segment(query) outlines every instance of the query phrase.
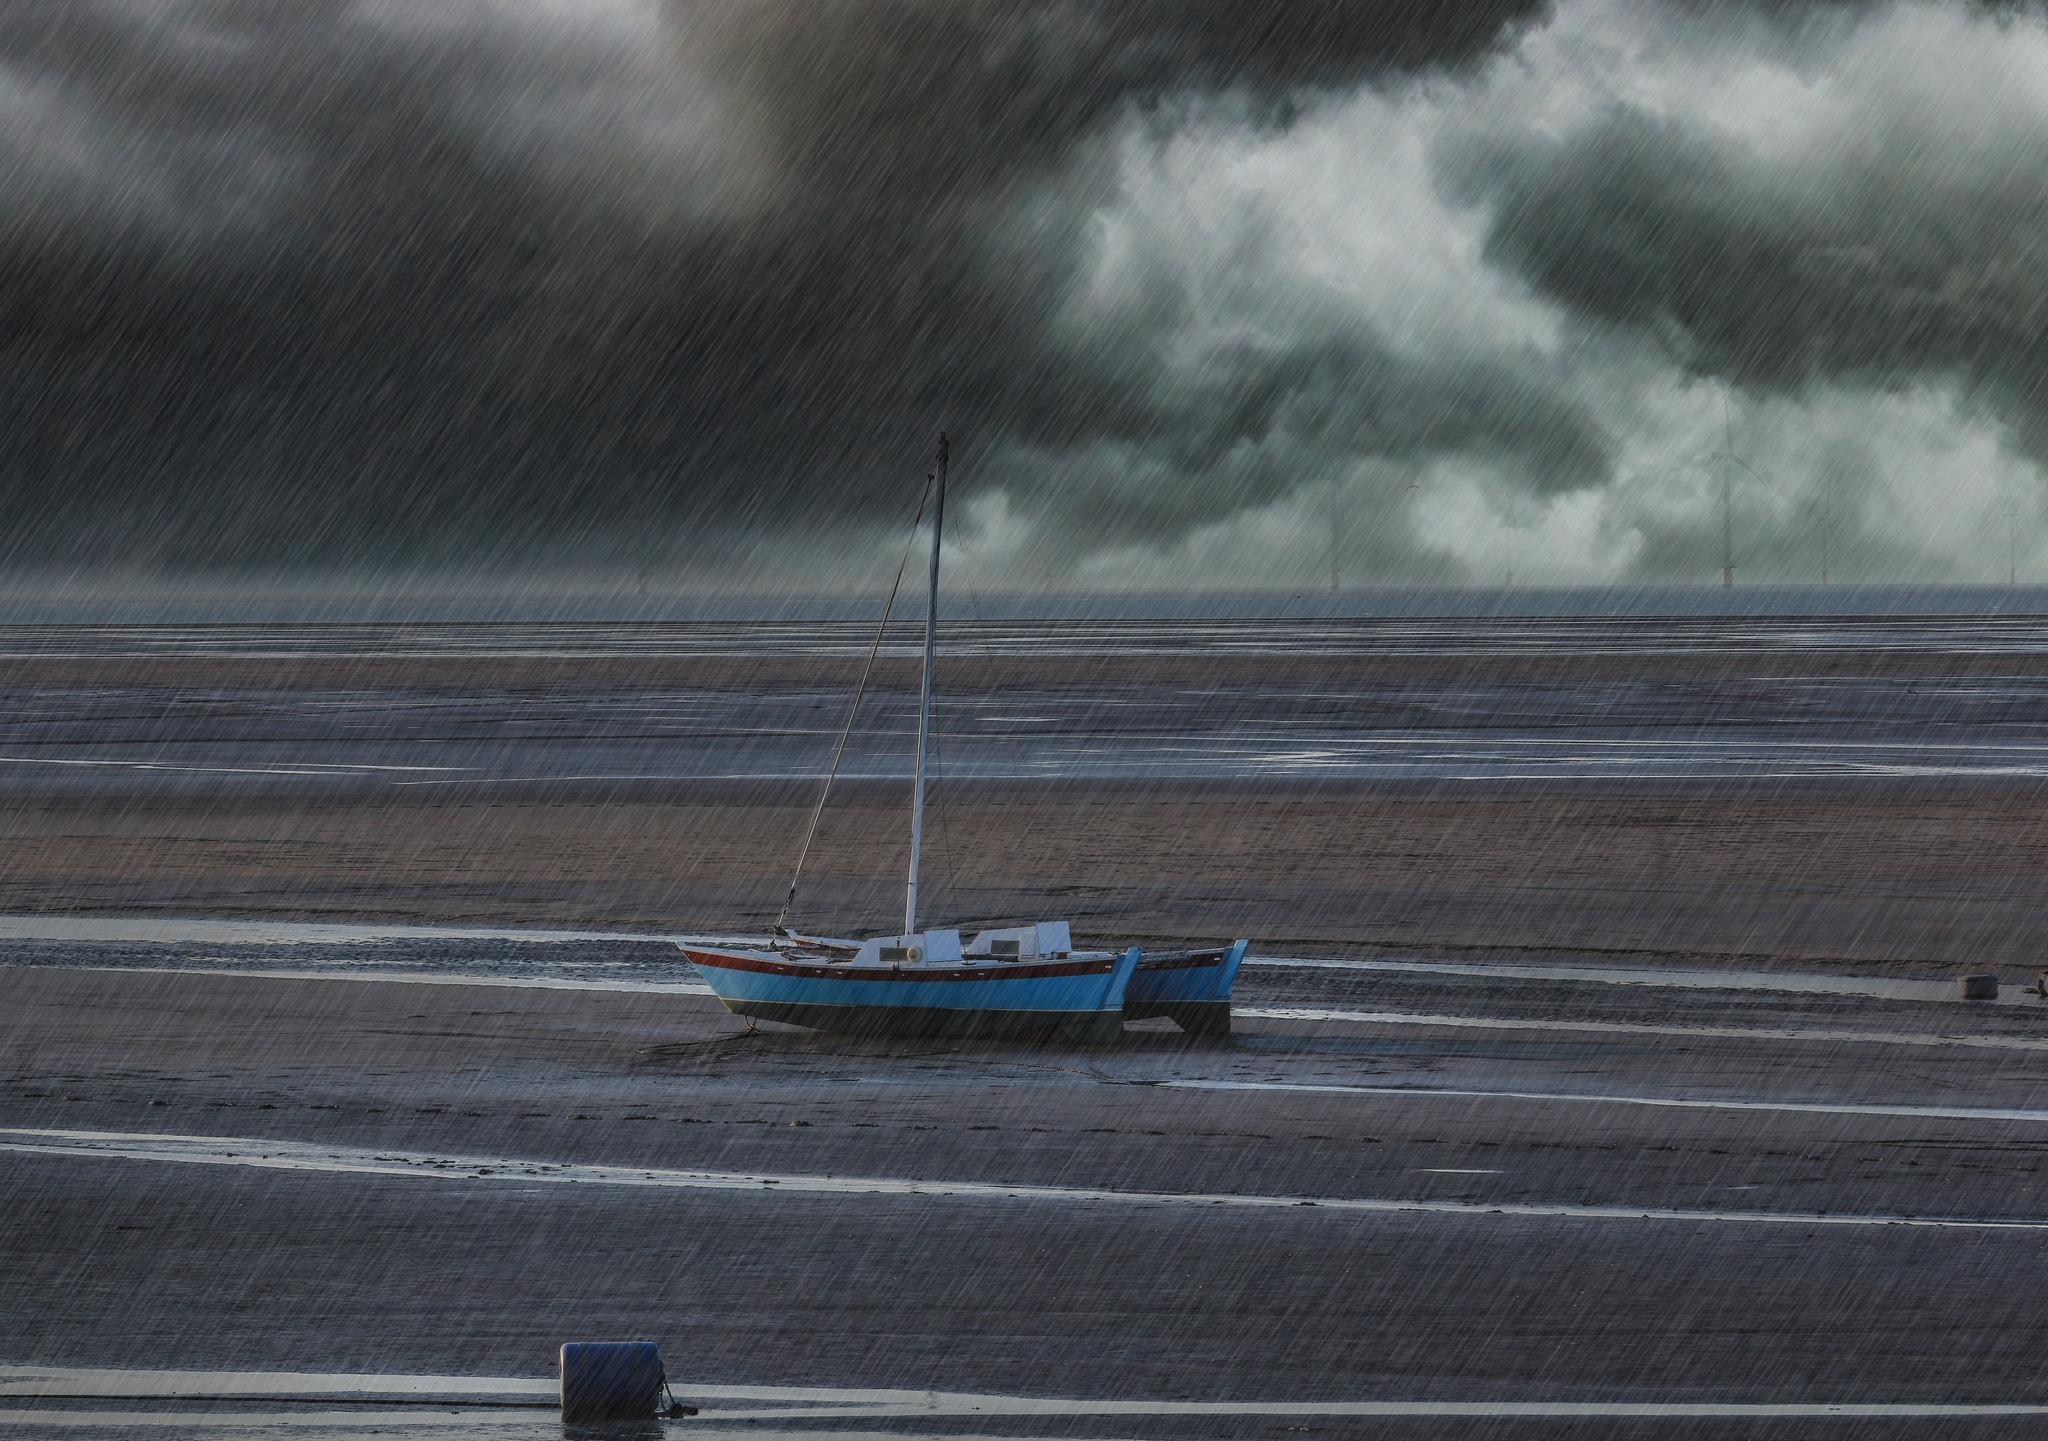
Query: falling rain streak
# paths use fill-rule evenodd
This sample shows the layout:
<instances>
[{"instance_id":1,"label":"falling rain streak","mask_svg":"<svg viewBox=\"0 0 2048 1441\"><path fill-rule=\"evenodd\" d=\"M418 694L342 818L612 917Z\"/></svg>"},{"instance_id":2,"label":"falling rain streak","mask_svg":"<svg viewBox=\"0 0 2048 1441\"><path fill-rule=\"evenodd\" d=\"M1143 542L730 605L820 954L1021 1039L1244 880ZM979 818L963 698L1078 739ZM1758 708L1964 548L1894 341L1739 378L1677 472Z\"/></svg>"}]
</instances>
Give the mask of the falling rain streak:
<instances>
[{"instance_id":1,"label":"falling rain streak","mask_svg":"<svg viewBox=\"0 0 2048 1441\"><path fill-rule=\"evenodd\" d=\"M0 15L0 1432L30 1436L562 1436L609 1408L647 1435L1268 1441L1305 1430L1398 1437L2021 1438L2040 1428L2048 1263L2048 346L2048 14L1963 0L353 0L10 0Z\"/></svg>"}]
</instances>

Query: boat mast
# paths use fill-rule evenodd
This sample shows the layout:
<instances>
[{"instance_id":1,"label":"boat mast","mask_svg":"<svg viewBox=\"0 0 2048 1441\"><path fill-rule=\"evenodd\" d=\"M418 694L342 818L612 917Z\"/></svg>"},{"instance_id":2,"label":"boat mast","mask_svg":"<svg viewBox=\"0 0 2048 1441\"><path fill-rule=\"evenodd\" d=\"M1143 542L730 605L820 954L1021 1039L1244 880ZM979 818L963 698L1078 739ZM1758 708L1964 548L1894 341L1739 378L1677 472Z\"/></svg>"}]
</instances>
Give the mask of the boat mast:
<instances>
[{"instance_id":1,"label":"boat mast","mask_svg":"<svg viewBox=\"0 0 2048 1441\"><path fill-rule=\"evenodd\" d=\"M926 760L931 724L940 565L948 455L947 437L941 432L938 445L935 502L923 668L915 766L912 824L903 934L907 936L917 933L918 881L926 786Z\"/></svg>"}]
</instances>

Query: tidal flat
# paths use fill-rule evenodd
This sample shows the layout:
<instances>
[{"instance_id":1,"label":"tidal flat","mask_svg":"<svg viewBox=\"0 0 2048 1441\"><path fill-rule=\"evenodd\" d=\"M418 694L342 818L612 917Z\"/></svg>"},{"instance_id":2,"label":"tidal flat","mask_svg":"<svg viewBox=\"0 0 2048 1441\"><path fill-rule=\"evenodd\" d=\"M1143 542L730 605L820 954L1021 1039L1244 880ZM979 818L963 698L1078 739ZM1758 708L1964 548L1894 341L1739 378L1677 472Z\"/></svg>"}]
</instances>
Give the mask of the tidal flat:
<instances>
[{"instance_id":1,"label":"tidal flat","mask_svg":"<svg viewBox=\"0 0 2048 1441\"><path fill-rule=\"evenodd\" d=\"M1458 628L1132 639L959 645L928 864L946 918L1065 916L1089 939L1254 938L1228 1043L1196 1042L1152 1021L1105 1048L855 1041L739 1022L701 990L665 935L758 932L774 914L846 700L849 628L815 641L633 631L630 644L395 628L322 635L14 636L0 647L0 946L0 1426L84 1436L562 1434L531 1404L563 1339L653 1337L705 1435L2018 1437L2040 1425L2048 1010L2034 995L2048 864L2048 675L2026 628L1907 632L1749 621L1589 640ZM904 658L887 669L799 900L807 925L885 924L902 860ZM295 1400L162 1380L167 1372L327 1378ZM392 1392L365 1416L354 1374L442 1385L436 1415ZM464 1409L454 1377L509 1389L506 1410ZM1957 1000L1962 971L2000 974L1998 1003Z\"/></svg>"},{"instance_id":2,"label":"tidal flat","mask_svg":"<svg viewBox=\"0 0 2048 1441\"><path fill-rule=\"evenodd\" d=\"M233 974L219 946L160 969L100 969L76 946L67 963L5 970L0 1352L19 1364L268 1372L405 1373L543 1379L561 1339L629 1334L661 1338L679 1387L888 1388L1088 1402L1232 1402L1251 1414L960 1417L868 1415L855 1430L1083 1435L1527 1434L1567 1425L1515 1411L1542 1403L1669 1404L1663 1419L1578 1417L1572 1434L1807 1434L1813 1418L1687 1414L1706 1404L2032 1405L2047 1222L2039 1179L2048 1144L2048 1045L2034 1012L1951 1002L1255 968L1231 1042L1195 1045L1156 1024L1099 1048L856 1041L738 1023L706 996ZM1306 1418L1260 1413L1262 1404L1496 1403L1501 1415ZM1311 1004L1438 1017L1405 1025L1264 1017ZM2018 1435L2023 1417L1944 1418L1943 1435ZM1840 1420L1856 1436L1928 1434L1926 1418ZM759 1429L763 1403L727 1403L730 1425ZM1617 1030L1552 1029L1545 1021L1591 1014ZM822 1411L801 1425L828 1434L853 1424ZM1824 1022L1832 1039L1785 1038Z\"/></svg>"},{"instance_id":3,"label":"tidal flat","mask_svg":"<svg viewBox=\"0 0 2048 1441\"><path fill-rule=\"evenodd\" d=\"M2048 657L2035 626L2014 618L1746 617L1673 621L1407 620L966 624L948 629L925 881L935 914L969 920L1057 915L1105 941L1253 936L1264 949L1834 966L2036 967L2048 905ZM872 629L854 622L754 624L0 626L0 911L89 915L196 915L711 932L759 931L776 915ZM886 926L902 877L915 665L908 634L885 647L814 850L795 919L824 931Z\"/></svg>"}]
</instances>

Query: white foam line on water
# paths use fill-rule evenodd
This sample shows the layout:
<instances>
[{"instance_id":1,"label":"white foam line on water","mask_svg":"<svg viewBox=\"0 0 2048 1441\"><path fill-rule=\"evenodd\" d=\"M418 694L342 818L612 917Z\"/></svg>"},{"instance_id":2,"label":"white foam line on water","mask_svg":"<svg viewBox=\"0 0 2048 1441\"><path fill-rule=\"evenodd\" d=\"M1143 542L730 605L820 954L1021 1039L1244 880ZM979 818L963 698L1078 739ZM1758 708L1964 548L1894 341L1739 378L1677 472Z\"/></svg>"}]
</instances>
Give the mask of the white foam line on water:
<instances>
[{"instance_id":1,"label":"white foam line on water","mask_svg":"<svg viewBox=\"0 0 2048 1441\"><path fill-rule=\"evenodd\" d=\"M0 1364L0 1399L46 1398L93 1399L321 1399L402 1398L457 1402L482 1398L531 1400L556 1398L559 1383L553 1378L424 1375L403 1373L346 1373L173 1370ZM972 1399L970 1393L946 1393L898 1388L735 1385L699 1381L690 1386L691 1395L733 1401L850 1403L888 1405L924 1405L939 1400Z\"/></svg>"},{"instance_id":2,"label":"white foam line on water","mask_svg":"<svg viewBox=\"0 0 2048 1441\"><path fill-rule=\"evenodd\" d=\"M913 1407L813 1407L730 1412L705 1408L698 1421L822 1419L844 1418L1008 1416L1055 1417L1244 1417L1649 1418L1950 1418L2048 1415L2048 1404L2020 1403L1957 1404L1949 1403L1817 1403L1521 1402L1507 1401L1227 1402L1073 1401L1056 1399L977 1397L969 1404L948 1403Z\"/></svg>"},{"instance_id":3,"label":"white foam line on water","mask_svg":"<svg viewBox=\"0 0 2048 1441\"><path fill-rule=\"evenodd\" d=\"M559 1418L500 1411L442 1412L410 1410L258 1413L31 1411L0 1410L0 1427L34 1427L47 1432L144 1430L153 1436L196 1432L209 1436L227 1433L314 1430L323 1435L345 1435L361 1432L399 1439L470 1435L488 1425L494 1436L536 1441L560 1441L565 1432ZM718 1437L745 1436L750 1441L907 1441L1006 1441L984 1432L965 1434L924 1430L858 1431L835 1427L831 1430L767 1428L751 1423L706 1425L701 1415L690 1422L687 1434ZM629 1428L623 1434L631 1436L646 1434Z\"/></svg>"},{"instance_id":4,"label":"white foam line on water","mask_svg":"<svg viewBox=\"0 0 2048 1441\"><path fill-rule=\"evenodd\" d=\"M1430 1416L1463 1417L1956 1417L2048 1414L2048 1404L1909 1402L1878 1403L1604 1402L1483 1400L1473 1401L1183 1401L1026 1396L866 1387L732 1385L683 1379L674 1383L677 1394L694 1402L771 1403L744 1410L706 1406L697 1421L941 1416ZM463 1376L126 1370L0 1365L0 1398L153 1399L335 1398L369 1395L427 1398L457 1406L488 1395L545 1403L558 1393L553 1379ZM522 1418L505 1411L442 1412L381 1410L370 1412L215 1413L249 1424L430 1424L450 1421L515 1422ZM201 1425L216 1418L188 1412L65 1412L0 1410L0 1421L21 1425L48 1418L67 1425ZM120 1418L92 1423L68 1418L88 1416Z\"/></svg>"},{"instance_id":5,"label":"white foam line on water","mask_svg":"<svg viewBox=\"0 0 2048 1441\"><path fill-rule=\"evenodd\" d=\"M1229 1193L1180 1193L872 1177L707 1171L541 1162L517 1159L434 1155L250 1138L123 1133L32 1128L0 1128L0 1151L74 1158L118 1159L363 1175L497 1185L572 1184L788 1195L870 1196L1132 1206L1194 1206L1268 1210L1311 1208L1337 1213L1420 1213L1600 1220L1757 1223L1783 1225L2045 1232L2048 1220L1923 1217L1520 1202L1470 1202Z\"/></svg>"},{"instance_id":6,"label":"white foam line on water","mask_svg":"<svg viewBox=\"0 0 2048 1441\"><path fill-rule=\"evenodd\" d=\"M1384 1097L1475 1099L1602 1104L1686 1109L1990 1121L2048 1122L2048 1110L1818 1102L1772 1102L1725 1099L1685 1099L1649 1096L1452 1089L1413 1087L1186 1079L1139 1083L1166 1089L1233 1092L1239 1091L1338 1094Z\"/></svg>"},{"instance_id":7,"label":"white foam line on water","mask_svg":"<svg viewBox=\"0 0 2048 1441\"><path fill-rule=\"evenodd\" d=\"M68 1367L0 1364L0 1398L44 1397L157 1399L326 1398L361 1396L472 1399L480 1397L547 1397L559 1394L556 1381L521 1378L364 1373L162 1370L98 1367Z\"/></svg>"},{"instance_id":8,"label":"white foam line on water","mask_svg":"<svg viewBox=\"0 0 2048 1441\"><path fill-rule=\"evenodd\" d=\"M514 1429L522 1418L501 1410L435 1411L394 1408L364 1412L314 1411L277 1413L162 1411L0 1410L0 1426L24 1426L49 1431L147 1429L152 1432L202 1431L211 1434L227 1431L268 1431L282 1429L317 1429L326 1433L357 1431L396 1436L419 1436L456 1428L472 1429L490 1426L500 1435L524 1434ZM528 1424L547 1428L531 1434L560 1437L560 1420L535 1418Z\"/></svg>"},{"instance_id":9,"label":"white foam line on water","mask_svg":"<svg viewBox=\"0 0 2048 1441\"><path fill-rule=\"evenodd\" d=\"M1785 1040L1929 1047L1952 1046L2023 1051L2048 1051L2048 1039L1946 1034L1788 1028L1691 1027L1615 1022L1496 1018L1397 1012L1369 1012L1300 1007L1235 1007L1233 1014L1240 1018L1437 1027L1670 1036L1700 1038Z\"/></svg>"},{"instance_id":10,"label":"white foam line on water","mask_svg":"<svg viewBox=\"0 0 2048 1441\"><path fill-rule=\"evenodd\" d=\"M154 1436L197 1431L209 1435L238 1431L319 1430L322 1434L339 1435L362 1431L387 1437L414 1438L472 1434L475 1428L490 1426L496 1436L558 1441L565 1434L560 1420L502 1412L447 1412L412 1410L258 1413L30 1411L0 1410L0 1426L31 1426L48 1431L145 1429ZM923 1441L992 1441L986 1432L967 1436L928 1432L764 1429L749 1424L742 1429L705 1429L700 1416L690 1424L691 1435L746 1436L751 1441L904 1441L908 1435ZM645 1433L627 1429L623 1434L633 1436Z\"/></svg>"},{"instance_id":11,"label":"white foam line on water","mask_svg":"<svg viewBox=\"0 0 2048 1441\"><path fill-rule=\"evenodd\" d=\"M759 942L760 936L703 935L675 932L643 932L477 927L397 923L348 923L244 920L180 917L115 917L0 914L0 940L111 942L129 941L268 944L353 943L393 940L476 940L544 944L571 942L664 943L687 940L711 943Z\"/></svg>"},{"instance_id":12,"label":"white foam line on water","mask_svg":"<svg viewBox=\"0 0 2048 1441\"><path fill-rule=\"evenodd\" d=\"M297 766L243 767L211 766L122 759L62 758L0 755L0 764L122 769L201 774L238 774L318 776L344 776L361 773L410 772L467 770L471 767L410 765L393 765L327 762Z\"/></svg>"},{"instance_id":13,"label":"white foam line on water","mask_svg":"<svg viewBox=\"0 0 2048 1441\"><path fill-rule=\"evenodd\" d=\"M334 971L224 967L68 967L63 969L99 973L158 975L247 977L301 981L345 981L592 992L647 993L713 996L712 988L701 982L667 981L642 981L619 979L586 981L544 977L510 977L448 973L410 972L369 968L351 971Z\"/></svg>"}]
</instances>

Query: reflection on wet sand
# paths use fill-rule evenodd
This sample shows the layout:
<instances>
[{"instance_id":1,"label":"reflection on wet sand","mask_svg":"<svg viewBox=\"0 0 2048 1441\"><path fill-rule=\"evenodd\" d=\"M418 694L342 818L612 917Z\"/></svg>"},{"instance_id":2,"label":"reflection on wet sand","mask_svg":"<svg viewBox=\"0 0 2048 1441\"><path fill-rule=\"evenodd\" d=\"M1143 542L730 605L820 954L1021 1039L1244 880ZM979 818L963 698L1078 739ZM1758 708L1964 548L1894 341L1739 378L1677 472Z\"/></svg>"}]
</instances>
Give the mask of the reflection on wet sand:
<instances>
[{"instance_id":1,"label":"reflection on wet sand","mask_svg":"<svg viewBox=\"0 0 2048 1441\"><path fill-rule=\"evenodd\" d=\"M732 1385L702 1378L678 1381L681 1390L704 1405L689 1431L738 1422L845 1419L893 1420L986 1417L1228 1417L1821 1418L1956 1418L2048 1415L2048 1404L2006 1403L1685 1401L1433 1400L1152 1400L1010 1395L847 1386ZM226 1373L0 1366L0 1398L106 1399L430 1399L448 1406L552 1407L555 1382L530 1378L404 1375L328 1375L290 1372ZM297 1425L318 1422L339 1427L424 1427L497 1422L518 1424L502 1410L451 1415L447 1410L315 1413L31 1412L0 1410L0 1424L24 1424L38 1413L63 1425ZM945 1434L920 1427L885 1434L936 1437ZM833 1428L835 1437L861 1434Z\"/></svg>"},{"instance_id":2,"label":"reflection on wet sand","mask_svg":"<svg viewBox=\"0 0 2048 1441\"><path fill-rule=\"evenodd\" d=\"M1536 622L1283 618L1256 623L1000 624L960 633L941 778L960 845L935 881L960 913L1072 913L1084 929L1254 934L1270 953L1241 979L1242 1033L1228 1045L1136 1030L1114 1048L903 1046L738 1028L666 944L677 929L757 931L772 915L859 641L845 625L164 629L0 635L12 706L0 731L0 903L7 942L0 1073L0 1357L233 1368L250 1400L237 1412L197 1380L124 1373L47 1423L0 1372L0 1426L128 1432L561 1434L546 1420L403 1372L511 1371L509 1402L544 1402L547 1355L565 1337L648 1332L680 1344L706 1434L954 1434L992 1416L1018 1434L1269 1438L1286 1418L1553 1418L1573 1428L1683 1418L1748 1437L1771 1418L1846 1417L1986 1437L2036 1411L2048 1050L2031 981L2048 876L2032 779L2048 773L2048 631L2014 617ZM854 745L856 784L821 841L819 874L839 915L896 892L905 686L890 672ZM403 1393L267 1391L254 1372L326 1366ZM2003 1004L1958 1003L1951 972L2004 964Z\"/></svg>"},{"instance_id":3,"label":"reflection on wet sand","mask_svg":"<svg viewBox=\"0 0 2048 1441\"><path fill-rule=\"evenodd\" d=\"M520 1159L367 1150L249 1138L0 1128L0 1151L26 1155L179 1163L453 1182L488 1182L496 1187L544 1184L729 1191L775 1196L908 1197L993 1202L1219 1207L1295 1213L1302 1207L1334 1213L1428 1213L1477 1217L1500 1216L1640 1222L1714 1222L1806 1226L1894 1226L1947 1230L2048 1231L2048 1221L1718 1209L1364 1198L1345 1196L1159 1192L881 1177L720 1172L581 1165ZM1856 1114L1898 1114L1872 1107ZM1498 1174L1467 1169L1454 1174Z\"/></svg>"}]
</instances>

